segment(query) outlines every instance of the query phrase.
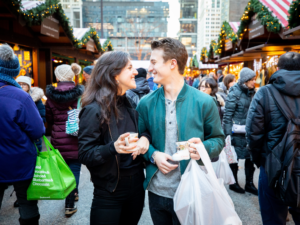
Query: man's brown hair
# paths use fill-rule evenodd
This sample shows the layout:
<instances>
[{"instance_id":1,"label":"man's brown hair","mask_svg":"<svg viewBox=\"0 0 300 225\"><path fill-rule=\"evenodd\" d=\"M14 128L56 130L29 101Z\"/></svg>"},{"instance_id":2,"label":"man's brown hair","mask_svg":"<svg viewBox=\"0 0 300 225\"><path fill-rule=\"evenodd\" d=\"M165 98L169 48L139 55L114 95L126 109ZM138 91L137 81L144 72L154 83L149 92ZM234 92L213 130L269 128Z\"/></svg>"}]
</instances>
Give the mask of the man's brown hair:
<instances>
[{"instance_id":1,"label":"man's brown hair","mask_svg":"<svg viewBox=\"0 0 300 225\"><path fill-rule=\"evenodd\" d=\"M179 41L175 39L169 38L164 38L164 39L152 41L151 45L151 49L153 50L157 49L161 49L164 51L163 56L164 62L165 62L172 59L176 59L177 61L178 66L178 70L180 74L184 74L184 72L188 58L188 54L186 49L184 45Z\"/></svg>"}]
</instances>

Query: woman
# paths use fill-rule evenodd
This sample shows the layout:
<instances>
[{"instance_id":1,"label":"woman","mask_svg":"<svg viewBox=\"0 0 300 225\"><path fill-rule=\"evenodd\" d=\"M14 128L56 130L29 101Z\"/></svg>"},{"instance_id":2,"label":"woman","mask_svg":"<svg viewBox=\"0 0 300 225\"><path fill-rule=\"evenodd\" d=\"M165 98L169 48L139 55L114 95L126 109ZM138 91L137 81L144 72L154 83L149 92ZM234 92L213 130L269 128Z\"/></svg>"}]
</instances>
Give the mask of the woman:
<instances>
[{"instance_id":1,"label":"woman","mask_svg":"<svg viewBox=\"0 0 300 225\"><path fill-rule=\"evenodd\" d=\"M236 83L236 79L234 75L230 74L226 75L223 81L224 82L219 83L219 87L218 92L223 98L226 101L229 89Z\"/></svg>"},{"instance_id":2,"label":"woman","mask_svg":"<svg viewBox=\"0 0 300 225\"><path fill-rule=\"evenodd\" d=\"M80 114L79 135L79 160L86 165L90 172L92 181L94 185L94 197L92 202L90 223L91 225L106 224L121 224L136 225L138 222L142 213L145 194L143 186L144 177L142 159L138 154L143 154L149 149L149 134L140 134L141 138L128 139L132 144L127 147L124 140L129 136L129 132L138 133L138 115L127 98L125 94L127 90L136 88L135 77L138 74L136 69L134 69L127 53L114 51L106 53L100 57L95 66L92 73L89 87L84 94L82 100L82 104L83 108Z\"/></svg>"},{"instance_id":3,"label":"woman","mask_svg":"<svg viewBox=\"0 0 300 225\"><path fill-rule=\"evenodd\" d=\"M226 137L231 134L232 144L235 148L238 158L239 159L245 159L245 167L246 183L245 190L240 187L238 183L237 175L238 171L238 164L230 164L233 173L236 181L237 182L228 188L238 193L245 193L245 191L249 192L253 194L257 195L257 190L253 183L253 177L255 169L246 146L245 128L246 120L251 101L255 93L255 77L256 75L254 71L248 68L243 68L240 73L240 78L236 84L230 88L225 107L225 111L223 119L223 129ZM233 126L240 129L239 131L234 133Z\"/></svg>"},{"instance_id":4,"label":"woman","mask_svg":"<svg viewBox=\"0 0 300 225\"><path fill-rule=\"evenodd\" d=\"M44 104L43 104L41 99L43 98L44 94L44 90L38 87L31 87L31 78L27 76L19 76L16 80L23 90L29 94L36 105L40 115L44 123L46 122L46 113ZM41 138L35 141L35 143L39 151L43 150L42 149L42 142Z\"/></svg>"},{"instance_id":5,"label":"woman","mask_svg":"<svg viewBox=\"0 0 300 225\"><path fill-rule=\"evenodd\" d=\"M222 121L223 117L223 112L222 107L226 106L225 105L225 102L223 98L217 93L218 89L218 86L216 82L213 78L203 78L200 83L200 91L201 91L211 96L216 99L217 103L217 105L221 121Z\"/></svg>"},{"instance_id":6,"label":"woman","mask_svg":"<svg viewBox=\"0 0 300 225\"><path fill-rule=\"evenodd\" d=\"M73 80L74 76L80 74L81 68L78 64L74 63L70 65L72 66L64 64L59 66L55 69L55 75L58 83L56 88L49 84L46 89L46 95L48 99L46 103L46 119L49 125L52 126L51 143L55 149L58 149L73 173L76 180L76 189L73 190L66 199L65 204L65 214L68 218L77 212L77 208L73 201L78 200L78 188L80 176L81 163L78 160L78 137L66 134L66 122L68 119L68 112L70 108L74 109L77 108L78 100L84 92L84 87L80 85L75 86Z\"/></svg>"}]
</instances>

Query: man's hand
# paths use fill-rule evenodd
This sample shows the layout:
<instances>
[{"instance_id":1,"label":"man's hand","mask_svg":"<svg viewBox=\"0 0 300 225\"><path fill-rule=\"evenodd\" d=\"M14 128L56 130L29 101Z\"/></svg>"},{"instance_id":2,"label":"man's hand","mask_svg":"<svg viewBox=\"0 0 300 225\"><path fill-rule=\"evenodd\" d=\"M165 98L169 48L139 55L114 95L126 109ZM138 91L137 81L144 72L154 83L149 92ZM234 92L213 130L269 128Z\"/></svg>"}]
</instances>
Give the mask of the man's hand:
<instances>
[{"instance_id":1,"label":"man's hand","mask_svg":"<svg viewBox=\"0 0 300 225\"><path fill-rule=\"evenodd\" d=\"M196 160L200 160L201 157L200 156L195 146L195 144L201 144L202 142L200 138L193 138L187 141L190 143L191 143L189 149L190 154L191 158L192 159Z\"/></svg>"},{"instance_id":2,"label":"man's hand","mask_svg":"<svg viewBox=\"0 0 300 225\"><path fill-rule=\"evenodd\" d=\"M165 153L161 152L157 152L154 159L156 164L161 172L164 174L166 174L175 169L179 166L178 165L174 165L169 163L167 160L172 160L172 157L169 155Z\"/></svg>"},{"instance_id":3,"label":"man's hand","mask_svg":"<svg viewBox=\"0 0 300 225\"><path fill-rule=\"evenodd\" d=\"M135 152L131 155L133 156L133 160L135 160L137 156L141 154L145 154L148 151L149 147L150 144L148 139L145 137L141 137L137 143L137 147L133 150Z\"/></svg>"}]
</instances>

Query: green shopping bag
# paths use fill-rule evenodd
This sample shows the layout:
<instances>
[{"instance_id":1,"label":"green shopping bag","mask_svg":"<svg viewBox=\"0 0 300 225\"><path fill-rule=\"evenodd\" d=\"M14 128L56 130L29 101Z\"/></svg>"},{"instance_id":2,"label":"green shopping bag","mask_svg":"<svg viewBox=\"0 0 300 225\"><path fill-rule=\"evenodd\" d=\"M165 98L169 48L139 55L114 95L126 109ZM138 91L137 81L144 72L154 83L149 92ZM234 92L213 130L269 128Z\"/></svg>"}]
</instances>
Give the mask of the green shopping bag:
<instances>
[{"instance_id":1,"label":"green shopping bag","mask_svg":"<svg viewBox=\"0 0 300 225\"><path fill-rule=\"evenodd\" d=\"M76 183L75 178L72 172L62 157L59 151L53 147L46 137L43 136L47 150L48 151L42 152L37 151L38 153L34 175L33 179L27 191L27 200L62 200L66 198L76 187ZM50 146L51 152L49 149Z\"/></svg>"}]
</instances>

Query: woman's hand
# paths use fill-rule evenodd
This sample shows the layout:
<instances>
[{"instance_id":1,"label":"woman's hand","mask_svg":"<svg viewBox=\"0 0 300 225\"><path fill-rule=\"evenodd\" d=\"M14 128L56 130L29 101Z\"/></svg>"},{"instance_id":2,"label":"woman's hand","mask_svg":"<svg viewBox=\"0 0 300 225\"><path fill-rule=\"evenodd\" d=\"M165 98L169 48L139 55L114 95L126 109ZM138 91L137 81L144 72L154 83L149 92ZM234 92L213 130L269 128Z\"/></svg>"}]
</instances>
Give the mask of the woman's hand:
<instances>
[{"instance_id":1,"label":"woman's hand","mask_svg":"<svg viewBox=\"0 0 300 225\"><path fill-rule=\"evenodd\" d=\"M201 144L202 142L200 138L193 138L187 141L190 143L191 143L189 149L190 154L191 158L191 159L200 160L201 157L200 156L195 146L195 144Z\"/></svg>"},{"instance_id":2,"label":"woman's hand","mask_svg":"<svg viewBox=\"0 0 300 225\"><path fill-rule=\"evenodd\" d=\"M140 139L136 138L131 138L129 139L129 143L134 143L129 146L126 146L125 139L125 138L130 136L130 133L124 133L126 134L122 134L114 144L116 151L120 154L128 154L132 153L132 151L138 146L133 142L136 142Z\"/></svg>"},{"instance_id":3,"label":"woman's hand","mask_svg":"<svg viewBox=\"0 0 300 225\"><path fill-rule=\"evenodd\" d=\"M138 140L137 145L137 147L132 151L136 151L131 155L133 156L133 160L135 160L137 156L141 154L145 154L148 151L149 147L150 144L148 139L146 137L142 137Z\"/></svg>"}]
</instances>

